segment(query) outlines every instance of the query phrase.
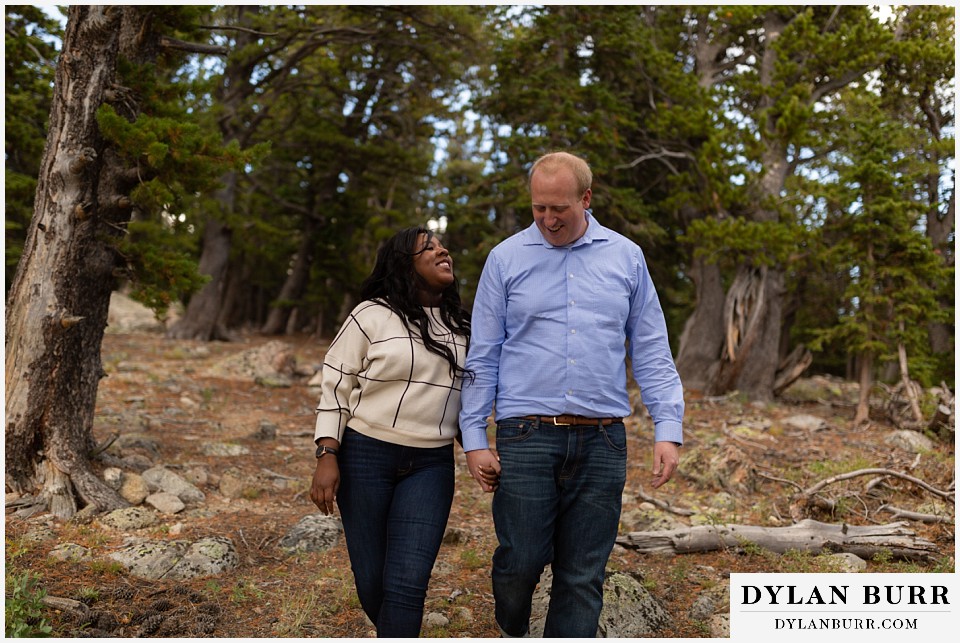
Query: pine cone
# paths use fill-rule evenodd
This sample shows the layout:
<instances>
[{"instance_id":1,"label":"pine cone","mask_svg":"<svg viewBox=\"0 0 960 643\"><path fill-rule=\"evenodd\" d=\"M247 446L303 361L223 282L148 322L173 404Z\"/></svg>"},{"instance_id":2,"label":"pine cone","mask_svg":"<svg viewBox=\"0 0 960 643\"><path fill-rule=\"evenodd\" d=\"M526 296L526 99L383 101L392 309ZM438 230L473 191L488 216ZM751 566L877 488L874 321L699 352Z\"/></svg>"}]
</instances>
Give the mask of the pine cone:
<instances>
[{"instance_id":1,"label":"pine cone","mask_svg":"<svg viewBox=\"0 0 960 643\"><path fill-rule=\"evenodd\" d=\"M159 614L157 612L148 608L148 610L135 612L131 617L130 624L134 625L138 625L144 623L148 619Z\"/></svg>"},{"instance_id":2,"label":"pine cone","mask_svg":"<svg viewBox=\"0 0 960 643\"><path fill-rule=\"evenodd\" d=\"M141 636L151 634L157 631L165 620L165 616L161 614L155 614L145 619L140 627L138 635Z\"/></svg>"},{"instance_id":3,"label":"pine cone","mask_svg":"<svg viewBox=\"0 0 960 643\"><path fill-rule=\"evenodd\" d=\"M216 618L220 617L222 613L221 607L215 603L209 602L198 605L197 610L199 612L210 616Z\"/></svg>"},{"instance_id":4,"label":"pine cone","mask_svg":"<svg viewBox=\"0 0 960 643\"><path fill-rule=\"evenodd\" d=\"M195 622L193 629L194 633L198 635L212 635L216 628L216 620L212 617L208 615L200 615Z\"/></svg>"}]
</instances>

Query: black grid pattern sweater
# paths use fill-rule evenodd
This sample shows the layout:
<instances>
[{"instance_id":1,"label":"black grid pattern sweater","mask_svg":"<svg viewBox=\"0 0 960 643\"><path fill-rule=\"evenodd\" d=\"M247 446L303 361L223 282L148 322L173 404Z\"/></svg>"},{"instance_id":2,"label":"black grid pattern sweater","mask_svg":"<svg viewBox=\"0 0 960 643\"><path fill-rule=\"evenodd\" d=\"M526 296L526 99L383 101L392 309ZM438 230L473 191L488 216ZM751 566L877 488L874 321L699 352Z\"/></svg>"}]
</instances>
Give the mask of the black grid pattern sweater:
<instances>
[{"instance_id":1,"label":"black grid pattern sweater","mask_svg":"<svg viewBox=\"0 0 960 643\"><path fill-rule=\"evenodd\" d=\"M315 440L328 436L341 441L346 425L369 437L411 447L436 447L450 444L458 432L461 378L452 379L448 362L425 348L415 328L410 332L398 316L385 306L375 301L364 301L355 307L332 342L324 358L320 401L317 408ZM453 348L461 367L466 357L466 338L452 333L441 321L438 308L425 308L431 323L430 335Z\"/></svg>"}]
</instances>

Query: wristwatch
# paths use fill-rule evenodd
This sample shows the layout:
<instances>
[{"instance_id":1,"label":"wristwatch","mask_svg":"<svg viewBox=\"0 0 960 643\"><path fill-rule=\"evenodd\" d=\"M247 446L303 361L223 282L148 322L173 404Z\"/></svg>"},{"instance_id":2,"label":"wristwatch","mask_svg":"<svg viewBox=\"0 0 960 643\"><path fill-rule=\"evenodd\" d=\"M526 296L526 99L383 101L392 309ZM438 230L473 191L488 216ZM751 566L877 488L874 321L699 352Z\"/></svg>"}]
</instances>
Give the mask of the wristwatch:
<instances>
[{"instance_id":1,"label":"wristwatch","mask_svg":"<svg viewBox=\"0 0 960 643\"><path fill-rule=\"evenodd\" d=\"M328 453L334 456L338 456L338 450L324 445L318 445L316 452L316 458L318 459L322 457Z\"/></svg>"}]
</instances>

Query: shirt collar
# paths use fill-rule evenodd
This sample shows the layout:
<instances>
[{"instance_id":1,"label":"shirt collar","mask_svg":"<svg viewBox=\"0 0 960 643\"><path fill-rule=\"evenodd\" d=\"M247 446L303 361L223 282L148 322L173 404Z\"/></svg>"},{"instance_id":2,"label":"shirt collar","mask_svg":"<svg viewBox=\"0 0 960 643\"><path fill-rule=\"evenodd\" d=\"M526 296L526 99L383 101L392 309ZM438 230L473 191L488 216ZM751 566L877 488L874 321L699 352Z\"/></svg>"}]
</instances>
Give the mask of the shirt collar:
<instances>
[{"instance_id":1,"label":"shirt collar","mask_svg":"<svg viewBox=\"0 0 960 643\"><path fill-rule=\"evenodd\" d=\"M595 241L605 240L609 238L608 230L599 224L592 215L592 210L588 209L584 211L588 226L584 234L572 244L564 247L576 247L582 245L593 243ZM526 229L521 233L523 237L523 245L539 245L549 248L557 247L550 244L545 240L534 222Z\"/></svg>"}]
</instances>

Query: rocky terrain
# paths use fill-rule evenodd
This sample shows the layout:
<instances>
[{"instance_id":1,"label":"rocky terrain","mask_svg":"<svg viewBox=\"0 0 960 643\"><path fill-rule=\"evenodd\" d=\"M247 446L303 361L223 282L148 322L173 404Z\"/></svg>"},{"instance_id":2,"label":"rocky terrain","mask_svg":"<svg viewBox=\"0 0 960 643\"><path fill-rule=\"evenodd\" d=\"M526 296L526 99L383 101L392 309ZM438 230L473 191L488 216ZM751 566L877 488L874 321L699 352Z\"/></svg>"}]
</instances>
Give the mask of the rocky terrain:
<instances>
[{"instance_id":1,"label":"rocky terrain","mask_svg":"<svg viewBox=\"0 0 960 643\"><path fill-rule=\"evenodd\" d=\"M94 432L102 446L102 475L132 506L110 514L82 513L63 523L6 495L5 548L7 584L29 572L46 595L43 615L58 637L366 637L375 635L359 607L338 519L319 515L308 498L314 460L312 442L313 410L319 396L313 377L322 361L325 342L307 336L272 338L250 335L228 344L165 340L160 325L123 300L116 303L102 355L108 377L101 381ZM896 427L889 400L879 400L870 426L851 427L856 387L820 376L796 383L777 404L755 406L734 395L713 399L689 394L686 437L678 477L656 492L648 488L652 427L641 408L628 421L631 459L621 524L622 539L610 559L601 635L709 638L727 635L728 577L731 572L891 571L944 572L954 567L954 441ZM488 496L468 477L463 454L458 450L458 491L429 592L423 634L430 637L496 637L488 564L496 544ZM782 554L748 543L689 553L640 551L628 535L727 524L784 528L808 517L830 524L881 525L898 521L924 548L916 557L883 550L869 557L790 551ZM534 634L549 591L549 569L538 591ZM849 475L871 468L899 474Z\"/></svg>"}]
</instances>

